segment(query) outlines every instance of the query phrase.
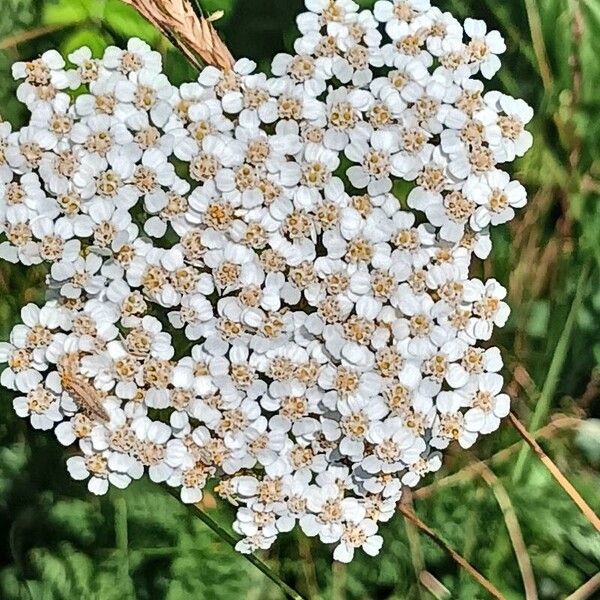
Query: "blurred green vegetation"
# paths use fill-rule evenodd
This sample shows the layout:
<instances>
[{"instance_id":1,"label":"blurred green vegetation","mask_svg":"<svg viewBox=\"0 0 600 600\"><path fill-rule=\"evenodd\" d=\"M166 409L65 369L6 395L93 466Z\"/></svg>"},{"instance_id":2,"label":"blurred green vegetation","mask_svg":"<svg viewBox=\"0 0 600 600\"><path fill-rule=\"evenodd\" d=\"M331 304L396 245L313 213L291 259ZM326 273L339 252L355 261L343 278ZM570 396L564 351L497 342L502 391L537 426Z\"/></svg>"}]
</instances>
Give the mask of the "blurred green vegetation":
<instances>
[{"instance_id":1,"label":"blurred green vegetation","mask_svg":"<svg viewBox=\"0 0 600 600\"><path fill-rule=\"evenodd\" d=\"M495 83L503 91L525 98L535 109L533 150L513 169L529 190L530 204L511 225L495 231L492 259L475 267L477 273L496 278L509 287L512 315L507 327L494 336L506 359L505 375L514 410L531 429L554 422L541 444L595 510L600 511L600 148L600 6L599 0L439 0L438 5L460 17L482 17L506 36L509 48ZM170 495L144 481L102 499L89 496L84 486L69 479L64 468L65 451L50 436L35 432L14 415L4 391L0 408L0 596L1 600L256 599L281 598L281 592L264 575L228 547ZM517 441L515 431L507 424L471 451L450 452L443 469L413 501L417 514L491 580L509 600L525 598L524 586L503 513L495 495L508 497L521 529L540 599L565 599L592 577L600 587L600 537L531 453L515 468L519 448L490 463L497 478L466 475L465 466L489 457ZM482 599L487 595L439 548L413 532L399 515L383 527L385 546L376 560L361 554L349 567L332 566L330 550L295 533L286 536L263 558L305 597L337 600L383 598L426 600L431 598ZM85 43L98 53L109 43L123 43L129 36L141 36L164 53L167 73L175 83L194 77L194 70L145 22L118 0L2 0L0 23L0 113L18 127L27 116L14 97L10 63L55 47L65 53ZM226 15L216 23L234 55L253 57L265 70L275 53L290 48L295 35L294 20L301 8L301 0L201 0L206 12L223 9ZM22 269L0 265L0 338L5 340L24 303L42 299L45 273L40 269ZM209 497L205 505L224 524L232 515ZM600 598L599 588L570 598ZM433 575L419 584L417 574L423 570Z\"/></svg>"}]
</instances>

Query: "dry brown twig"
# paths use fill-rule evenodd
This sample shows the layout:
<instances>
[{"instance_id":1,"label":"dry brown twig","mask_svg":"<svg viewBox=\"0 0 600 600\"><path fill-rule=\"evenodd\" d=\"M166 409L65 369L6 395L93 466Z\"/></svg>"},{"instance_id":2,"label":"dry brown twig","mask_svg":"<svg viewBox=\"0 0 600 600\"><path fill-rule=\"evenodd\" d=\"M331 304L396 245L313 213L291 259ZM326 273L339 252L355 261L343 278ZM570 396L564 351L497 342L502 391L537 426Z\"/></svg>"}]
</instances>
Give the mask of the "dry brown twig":
<instances>
[{"instance_id":1,"label":"dry brown twig","mask_svg":"<svg viewBox=\"0 0 600 600\"><path fill-rule=\"evenodd\" d=\"M46 25L20 32L4 38L0 40L0 50L7 50L19 45L38 38L42 36L54 33L70 27L82 26L86 21L76 21L78 22L63 23Z\"/></svg>"},{"instance_id":2,"label":"dry brown twig","mask_svg":"<svg viewBox=\"0 0 600 600\"><path fill-rule=\"evenodd\" d=\"M429 497L439 489L450 486L467 483L472 480L481 475L483 468L486 464L496 464L510 458L520 447L523 442L517 442L499 451L484 461L473 462L460 470L436 481L426 486L421 487L413 492L413 497L417 499L423 499ZM582 420L575 417L564 416L558 418L534 433L535 438L539 438L548 437L557 432L567 429L573 429L577 427L581 424Z\"/></svg>"},{"instance_id":3,"label":"dry brown twig","mask_svg":"<svg viewBox=\"0 0 600 600\"><path fill-rule=\"evenodd\" d=\"M480 474L483 479L492 491L502 512L507 530L511 541L523 582L526 600L537 600L538 596L536 584L531 562L518 520L515 513L510 497L501 482L487 465L481 462L482 466Z\"/></svg>"},{"instance_id":4,"label":"dry brown twig","mask_svg":"<svg viewBox=\"0 0 600 600\"><path fill-rule=\"evenodd\" d=\"M548 456L537 442L515 415L511 412L509 415L509 420L513 426L538 457L559 484L570 497L591 524L600 532L600 519L572 485L562 473L556 465Z\"/></svg>"},{"instance_id":5,"label":"dry brown twig","mask_svg":"<svg viewBox=\"0 0 600 600\"><path fill-rule=\"evenodd\" d=\"M398 506L399 512L418 529L442 549L462 568L490 594L495 600L506 600L505 596L501 594L499 590L464 558L450 546L432 529L427 525L405 504L401 502Z\"/></svg>"},{"instance_id":6,"label":"dry brown twig","mask_svg":"<svg viewBox=\"0 0 600 600\"><path fill-rule=\"evenodd\" d=\"M592 598L595 593L600 589L600 573L598 573L567 597L566 600L587 600L588 598Z\"/></svg>"},{"instance_id":7,"label":"dry brown twig","mask_svg":"<svg viewBox=\"0 0 600 600\"><path fill-rule=\"evenodd\" d=\"M419 536L417 530L409 519L404 517L406 532L410 550L410 556L416 580L420 584L420 576L425 570L425 562ZM410 489L406 489L403 495L403 503L413 511L412 494ZM417 597L422 600L423 597L420 587L417 586Z\"/></svg>"},{"instance_id":8,"label":"dry brown twig","mask_svg":"<svg viewBox=\"0 0 600 600\"><path fill-rule=\"evenodd\" d=\"M419 581L424 588L437 600L447 600L451 597L451 593L434 575L427 571L422 571L419 577Z\"/></svg>"},{"instance_id":9,"label":"dry brown twig","mask_svg":"<svg viewBox=\"0 0 600 600\"><path fill-rule=\"evenodd\" d=\"M224 70L230 69L235 61L228 49L220 38L213 25L210 17L206 18L197 15L189 0L122 0L132 6L164 34L196 67L200 67L196 54L207 65L212 65Z\"/></svg>"}]
</instances>

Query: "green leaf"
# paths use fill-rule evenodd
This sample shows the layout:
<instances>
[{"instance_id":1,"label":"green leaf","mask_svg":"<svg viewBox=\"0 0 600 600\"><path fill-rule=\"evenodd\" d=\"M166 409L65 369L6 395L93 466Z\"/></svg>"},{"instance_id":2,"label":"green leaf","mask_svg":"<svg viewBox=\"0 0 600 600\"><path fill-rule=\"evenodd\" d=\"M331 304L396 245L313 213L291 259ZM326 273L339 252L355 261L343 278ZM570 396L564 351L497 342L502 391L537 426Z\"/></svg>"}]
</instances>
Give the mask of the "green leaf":
<instances>
[{"instance_id":1,"label":"green leaf","mask_svg":"<svg viewBox=\"0 0 600 600\"><path fill-rule=\"evenodd\" d=\"M118 35L126 39L132 37L138 37L151 44L156 44L160 37L159 32L134 9L130 6L125 4L119 0L107 0L104 15L104 21L109 29Z\"/></svg>"},{"instance_id":2,"label":"green leaf","mask_svg":"<svg viewBox=\"0 0 600 600\"><path fill-rule=\"evenodd\" d=\"M531 307L529 319L527 325L527 333L533 337L543 337L547 334L549 317L550 312L548 303L545 301L539 301L534 303L532 307Z\"/></svg>"},{"instance_id":3,"label":"green leaf","mask_svg":"<svg viewBox=\"0 0 600 600\"><path fill-rule=\"evenodd\" d=\"M170 73L170 79L175 86L185 82L193 81L196 77L197 70L185 59L184 59L179 51L170 47L163 57L166 72Z\"/></svg>"},{"instance_id":4,"label":"green leaf","mask_svg":"<svg viewBox=\"0 0 600 600\"><path fill-rule=\"evenodd\" d=\"M600 365L600 344L596 344L594 347L593 351L595 359L597 364Z\"/></svg>"},{"instance_id":5,"label":"green leaf","mask_svg":"<svg viewBox=\"0 0 600 600\"><path fill-rule=\"evenodd\" d=\"M99 30L92 28L83 28L76 30L65 38L61 45L61 52L65 57L70 53L84 45L90 48L94 56L101 56L108 43L106 38Z\"/></svg>"},{"instance_id":6,"label":"green leaf","mask_svg":"<svg viewBox=\"0 0 600 600\"><path fill-rule=\"evenodd\" d=\"M90 16L90 12L83 0L52 0L44 4L42 12L42 22L45 24L65 24L87 20Z\"/></svg>"}]
</instances>

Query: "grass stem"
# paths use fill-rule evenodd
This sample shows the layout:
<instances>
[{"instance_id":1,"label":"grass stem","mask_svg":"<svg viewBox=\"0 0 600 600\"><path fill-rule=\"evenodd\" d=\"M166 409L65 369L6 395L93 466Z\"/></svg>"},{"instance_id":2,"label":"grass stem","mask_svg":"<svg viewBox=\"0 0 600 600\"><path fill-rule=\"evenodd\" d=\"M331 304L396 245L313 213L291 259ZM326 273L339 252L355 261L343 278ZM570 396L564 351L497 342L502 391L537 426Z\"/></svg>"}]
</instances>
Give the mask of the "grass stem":
<instances>
[{"instance_id":1,"label":"grass stem","mask_svg":"<svg viewBox=\"0 0 600 600\"><path fill-rule=\"evenodd\" d=\"M527 431L523 424L518 419L512 412L509 415L509 420L528 445L540 459L544 465L550 472L559 484L570 497L587 519L595 528L600 533L600 519L567 479L556 465L548 456L541 447Z\"/></svg>"},{"instance_id":2,"label":"grass stem","mask_svg":"<svg viewBox=\"0 0 600 600\"><path fill-rule=\"evenodd\" d=\"M423 596L420 584L420 576L425 570L425 562L422 548L416 527L414 525L406 516L404 518L406 533L409 545L411 561L415 577L417 598L423 600ZM406 505L413 509L412 496L410 495L410 491L405 492L406 500Z\"/></svg>"},{"instance_id":3,"label":"grass stem","mask_svg":"<svg viewBox=\"0 0 600 600\"><path fill-rule=\"evenodd\" d=\"M566 598L566 600L586 600L594 595L600 588L600 573L598 573L590 579Z\"/></svg>"},{"instance_id":4,"label":"grass stem","mask_svg":"<svg viewBox=\"0 0 600 600\"><path fill-rule=\"evenodd\" d=\"M257 568L283 591L284 595L292 600L305 600L302 596L290 586L264 562L252 554L242 554L243 557ZM238 540L206 512L197 505L186 505L192 510L194 515L198 518L214 532L219 537L230 546L235 549ZM178 492L167 487L166 489L170 494L179 500Z\"/></svg>"},{"instance_id":5,"label":"grass stem","mask_svg":"<svg viewBox=\"0 0 600 600\"><path fill-rule=\"evenodd\" d=\"M506 600L505 596L487 579L474 567L457 552L432 529L421 520L417 516L408 506L401 503L398 506L398 510L425 535L441 548L462 568L494 598L497 600Z\"/></svg>"},{"instance_id":6,"label":"grass stem","mask_svg":"<svg viewBox=\"0 0 600 600\"><path fill-rule=\"evenodd\" d=\"M131 584L128 530L128 515L125 495L120 495L114 498L114 513L115 543L119 557L119 569L121 580L128 590L131 595L133 591Z\"/></svg>"},{"instance_id":7,"label":"grass stem","mask_svg":"<svg viewBox=\"0 0 600 600\"><path fill-rule=\"evenodd\" d=\"M549 64L547 51L543 33L541 18L535 0L525 0L525 5L531 36L532 43L544 89L547 94L551 94L554 85L552 73Z\"/></svg>"},{"instance_id":8,"label":"grass stem","mask_svg":"<svg viewBox=\"0 0 600 600\"><path fill-rule=\"evenodd\" d=\"M487 465L496 465L510 458L515 452L521 448L522 442L517 442L500 450L486 460L482 461L473 462L467 465L458 471L436 480L429 484L418 489L413 492L413 497L419 499L427 498L434 494L438 490L449 487L466 484L473 480L481 474L482 468L482 464ZM537 439L550 437L561 431L577 429L582 422L581 418L563 416L556 419L534 433L533 437Z\"/></svg>"},{"instance_id":9,"label":"grass stem","mask_svg":"<svg viewBox=\"0 0 600 600\"><path fill-rule=\"evenodd\" d=\"M124 566L126 567L127 574L129 574L128 555L128 524L127 507L125 497L121 496L116 498L114 502L115 516L115 541L117 549L121 552Z\"/></svg>"},{"instance_id":10,"label":"grass stem","mask_svg":"<svg viewBox=\"0 0 600 600\"><path fill-rule=\"evenodd\" d=\"M67 28L76 27L81 27L85 24L85 20L76 22L61 23L46 25L23 31L13 35L4 38L0 40L0 50L6 50L27 42L34 40L40 37L61 31Z\"/></svg>"},{"instance_id":11,"label":"grass stem","mask_svg":"<svg viewBox=\"0 0 600 600\"><path fill-rule=\"evenodd\" d=\"M332 574L332 591L331 596L332 600L345 600L345 590L346 568L345 564L334 561L331 566Z\"/></svg>"},{"instance_id":12,"label":"grass stem","mask_svg":"<svg viewBox=\"0 0 600 600\"><path fill-rule=\"evenodd\" d=\"M481 474L482 478L491 489L501 510L522 578L526 600L538 600L538 596L536 583L530 557L523 536L522 531L509 495L505 488L499 479L487 465L482 464L482 469Z\"/></svg>"},{"instance_id":13,"label":"grass stem","mask_svg":"<svg viewBox=\"0 0 600 600\"><path fill-rule=\"evenodd\" d=\"M547 418L567 356L578 313L583 302L591 268L591 264L589 260L584 266L580 274L575 293L567 318L552 357L548 372L528 428L530 432L536 431ZM513 481L518 482L522 477L528 454L528 444L523 444L517 458L513 474Z\"/></svg>"}]
</instances>

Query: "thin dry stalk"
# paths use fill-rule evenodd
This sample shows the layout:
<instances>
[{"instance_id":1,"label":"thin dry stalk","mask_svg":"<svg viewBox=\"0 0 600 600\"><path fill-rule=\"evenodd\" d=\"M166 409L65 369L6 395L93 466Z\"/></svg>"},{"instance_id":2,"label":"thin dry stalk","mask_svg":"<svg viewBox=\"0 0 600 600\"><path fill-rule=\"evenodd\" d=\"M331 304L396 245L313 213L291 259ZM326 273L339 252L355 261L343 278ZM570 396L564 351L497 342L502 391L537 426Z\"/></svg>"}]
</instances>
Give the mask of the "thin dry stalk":
<instances>
[{"instance_id":1,"label":"thin dry stalk","mask_svg":"<svg viewBox=\"0 0 600 600\"><path fill-rule=\"evenodd\" d=\"M581 102L583 77L581 60L579 52L582 46L582 40L584 32L584 20L579 0L571 0L569 4L571 14L572 50L569 62L572 73L572 102L571 104L573 112L572 120L574 121ZM572 130L574 135L571 152L569 159L573 169L577 169L579 162L583 141L580 135L577 135L577 128L574 126Z\"/></svg>"},{"instance_id":2,"label":"thin dry stalk","mask_svg":"<svg viewBox=\"0 0 600 600\"><path fill-rule=\"evenodd\" d=\"M332 591L331 596L332 600L345 600L346 596L345 594L346 582L346 568L344 563L337 562L333 562L332 567L332 576L331 585Z\"/></svg>"},{"instance_id":3,"label":"thin dry stalk","mask_svg":"<svg viewBox=\"0 0 600 600\"><path fill-rule=\"evenodd\" d=\"M481 475L483 469L482 465L492 464L496 464L508 459L521 447L522 442L517 442L499 451L484 461L474 462L457 472L435 481L431 484L413 491L413 497L417 499L423 499L429 497L439 489L442 488L466 483ZM573 429L580 425L583 420L573 417L560 417L535 432L534 438L545 438L565 429Z\"/></svg>"},{"instance_id":4,"label":"thin dry stalk","mask_svg":"<svg viewBox=\"0 0 600 600\"><path fill-rule=\"evenodd\" d=\"M548 456L537 442L529 433L524 426L512 412L508 415L511 423L524 440L530 447L559 484L570 497L591 524L600 532L600 519L572 485L566 478L552 460Z\"/></svg>"},{"instance_id":5,"label":"thin dry stalk","mask_svg":"<svg viewBox=\"0 0 600 600\"><path fill-rule=\"evenodd\" d=\"M434 575L427 571L422 571L419 577L420 584L437 600L447 600L451 597L451 593Z\"/></svg>"},{"instance_id":6,"label":"thin dry stalk","mask_svg":"<svg viewBox=\"0 0 600 600\"><path fill-rule=\"evenodd\" d=\"M80 21L81 22L62 23L43 26L28 30L3 38L0 42L0 50L6 50L14 47L18 45L38 38L50 34L57 32L70 27L80 26L84 23Z\"/></svg>"},{"instance_id":7,"label":"thin dry stalk","mask_svg":"<svg viewBox=\"0 0 600 600\"><path fill-rule=\"evenodd\" d=\"M533 431L537 430L546 420L550 410L552 400L556 394L561 373L562 373L576 326L577 317L583 304L589 280L589 276L592 268L592 260L587 260L580 273L572 302L561 333L554 349L551 361L547 371L546 377L529 423L529 428ZM513 482L517 482L522 477L528 456L528 450L527 445L523 445L516 460L513 472Z\"/></svg>"},{"instance_id":8,"label":"thin dry stalk","mask_svg":"<svg viewBox=\"0 0 600 600\"><path fill-rule=\"evenodd\" d=\"M586 600L594 595L600 588L600 573L597 574L568 596L565 600Z\"/></svg>"},{"instance_id":9,"label":"thin dry stalk","mask_svg":"<svg viewBox=\"0 0 600 600\"><path fill-rule=\"evenodd\" d=\"M234 60L228 49L220 38L212 24L210 18L201 17L196 14L189 0L122 0L132 6L146 18L177 46L194 65L200 67L196 55L207 65L213 65L226 71L234 65Z\"/></svg>"},{"instance_id":10,"label":"thin dry stalk","mask_svg":"<svg viewBox=\"0 0 600 600\"><path fill-rule=\"evenodd\" d=\"M544 88L547 93L551 93L553 86L553 78L549 63L542 27L540 14L537 6L535 0L525 0L525 5L531 36L533 47L539 67L540 74Z\"/></svg>"},{"instance_id":11,"label":"thin dry stalk","mask_svg":"<svg viewBox=\"0 0 600 600\"><path fill-rule=\"evenodd\" d=\"M502 512L507 530L511 541L523 582L526 600L537 600L538 596L536 584L531 562L517 517L509 495L499 479L483 462L481 473L482 478L491 489Z\"/></svg>"},{"instance_id":12,"label":"thin dry stalk","mask_svg":"<svg viewBox=\"0 0 600 600\"><path fill-rule=\"evenodd\" d=\"M576 404L584 410L589 409L593 401L600 396L600 368L597 367L593 369L590 379L581 397Z\"/></svg>"},{"instance_id":13,"label":"thin dry stalk","mask_svg":"<svg viewBox=\"0 0 600 600\"><path fill-rule=\"evenodd\" d=\"M312 558L311 538L302 535L299 537L298 544L299 554L301 559L306 588L308 597L311 598L317 597L319 588L317 578L315 562Z\"/></svg>"},{"instance_id":14,"label":"thin dry stalk","mask_svg":"<svg viewBox=\"0 0 600 600\"><path fill-rule=\"evenodd\" d=\"M419 585L421 575L425 570L425 562L419 536L415 527L409 519L404 517L406 532L409 545L411 561L417 584L417 594L418 598L422 599L422 594ZM409 489L404 494L403 500L406 506L413 510L412 495Z\"/></svg>"},{"instance_id":15,"label":"thin dry stalk","mask_svg":"<svg viewBox=\"0 0 600 600\"><path fill-rule=\"evenodd\" d=\"M490 594L495 600L506 600L505 596L502 595L496 587L450 546L433 530L420 519L417 516L413 511L404 504L400 503L398 509L404 517L417 527L421 532L432 540L437 545L441 548L462 568Z\"/></svg>"}]
</instances>

